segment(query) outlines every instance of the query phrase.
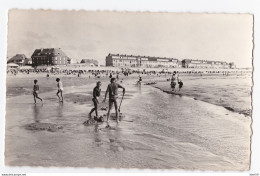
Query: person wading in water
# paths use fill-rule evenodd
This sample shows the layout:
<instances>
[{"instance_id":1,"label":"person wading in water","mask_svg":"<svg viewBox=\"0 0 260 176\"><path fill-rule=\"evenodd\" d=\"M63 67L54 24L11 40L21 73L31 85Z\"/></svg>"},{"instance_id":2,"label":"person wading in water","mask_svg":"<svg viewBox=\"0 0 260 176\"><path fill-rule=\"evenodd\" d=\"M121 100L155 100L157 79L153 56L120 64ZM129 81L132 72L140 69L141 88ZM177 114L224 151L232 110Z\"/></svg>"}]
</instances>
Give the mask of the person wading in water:
<instances>
[{"instance_id":1,"label":"person wading in water","mask_svg":"<svg viewBox=\"0 0 260 176\"><path fill-rule=\"evenodd\" d=\"M43 100L38 96L39 92L39 85L36 83L39 81L35 80L34 79L33 93L34 101L36 105L36 98L41 100L42 104L43 102Z\"/></svg>"},{"instance_id":2,"label":"person wading in water","mask_svg":"<svg viewBox=\"0 0 260 176\"><path fill-rule=\"evenodd\" d=\"M98 81L95 88L93 90L93 98L92 100L94 104L94 109L93 107L89 114L89 118L91 118L91 114L95 111L97 119L98 117L98 106L99 102L98 100L100 96L101 92L101 87L102 83L99 81Z\"/></svg>"},{"instance_id":3,"label":"person wading in water","mask_svg":"<svg viewBox=\"0 0 260 176\"><path fill-rule=\"evenodd\" d=\"M176 71L174 71L171 79L171 87L173 92L175 92L175 87L177 83L178 77L176 73Z\"/></svg>"},{"instance_id":4,"label":"person wading in water","mask_svg":"<svg viewBox=\"0 0 260 176\"><path fill-rule=\"evenodd\" d=\"M118 100L118 88L122 88L123 90L123 94L125 94L125 88L119 84L115 82L117 81L116 80L115 78L111 78L111 79L110 83L111 82L108 86L106 91L104 100L102 101L105 102L106 100L107 94L109 94L109 106L107 114L107 122L109 127L109 123L110 111L113 105L114 104L116 115L116 119L117 123L119 122L118 107L117 98Z\"/></svg>"}]
</instances>

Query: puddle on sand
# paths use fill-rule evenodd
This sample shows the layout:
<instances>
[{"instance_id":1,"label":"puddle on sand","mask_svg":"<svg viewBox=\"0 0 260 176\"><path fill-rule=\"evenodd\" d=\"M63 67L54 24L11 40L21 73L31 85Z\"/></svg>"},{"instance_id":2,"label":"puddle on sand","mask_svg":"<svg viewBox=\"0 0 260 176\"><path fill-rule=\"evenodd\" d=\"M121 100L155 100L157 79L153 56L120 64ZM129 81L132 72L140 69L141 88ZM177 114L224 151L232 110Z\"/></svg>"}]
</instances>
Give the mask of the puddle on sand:
<instances>
[{"instance_id":1,"label":"puddle on sand","mask_svg":"<svg viewBox=\"0 0 260 176\"><path fill-rule=\"evenodd\" d=\"M42 123L38 122L36 123L32 123L25 126L25 129L35 131L40 131L44 130L52 132L55 132L63 128L62 126L56 124L48 123Z\"/></svg>"}]
</instances>

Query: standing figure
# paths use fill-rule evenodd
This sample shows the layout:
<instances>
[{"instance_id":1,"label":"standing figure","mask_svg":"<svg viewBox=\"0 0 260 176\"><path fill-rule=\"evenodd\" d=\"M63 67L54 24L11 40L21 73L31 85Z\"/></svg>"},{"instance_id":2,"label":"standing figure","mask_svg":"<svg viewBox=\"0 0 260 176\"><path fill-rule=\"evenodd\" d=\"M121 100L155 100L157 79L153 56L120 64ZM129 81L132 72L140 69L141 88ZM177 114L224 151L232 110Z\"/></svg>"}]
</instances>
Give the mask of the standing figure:
<instances>
[{"instance_id":1,"label":"standing figure","mask_svg":"<svg viewBox=\"0 0 260 176\"><path fill-rule=\"evenodd\" d=\"M36 98L41 100L42 104L43 102L43 100L38 96L39 92L39 85L36 83L39 81L35 80L34 81L33 94L35 105L36 103Z\"/></svg>"},{"instance_id":2,"label":"standing figure","mask_svg":"<svg viewBox=\"0 0 260 176\"><path fill-rule=\"evenodd\" d=\"M60 102L61 101L63 104L63 94L62 96L63 90L63 86L61 80L60 82L60 78L58 78L56 79L58 90L56 94L58 97ZM61 95L61 99L59 95L59 93Z\"/></svg>"},{"instance_id":3,"label":"standing figure","mask_svg":"<svg viewBox=\"0 0 260 176\"><path fill-rule=\"evenodd\" d=\"M175 88L178 77L176 73L176 71L174 71L171 79L171 86L173 93L175 90Z\"/></svg>"},{"instance_id":4,"label":"standing figure","mask_svg":"<svg viewBox=\"0 0 260 176\"><path fill-rule=\"evenodd\" d=\"M183 86L183 83L181 79L178 79L179 88L179 92Z\"/></svg>"},{"instance_id":5,"label":"standing figure","mask_svg":"<svg viewBox=\"0 0 260 176\"><path fill-rule=\"evenodd\" d=\"M122 88L123 90L123 94L125 94L125 88L119 84L115 82L117 81L116 80L115 78L111 78L111 82L108 86L106 91L104 100L102 101L105 102L106 100L107 95L109 92L109 106L107 114L107 123L109 122L110 112L111 109L113 105L114 104L116 115L116 119L117 123L119 122L118 107L117 101L118 95L118 88ZM109 127L109 124L108 125Z\"/></svg>"},{"instance_id":6,"label":"standing figure","mask_svg":"<svg viewBox=\"0 0 260 176\"><path fill-rule=\"evenodd\" d=\"M141 86L142 80L142 78L139 74L139 79L137 83L138 83L139 86Z\"/></svg>"},{"instance_id":7,"label":"standing figure","mask_svg":"<svg viewBox=\"0 0 260 176\"><path fill-rule=\"evenodd\" d=\"M101 92L101 87L102 83L99 81L98 81L95 88L93 90L93 96L92 100L94 104L94 108L92 108L89 114L89 118L91 118L91 114L95 111L97 119L98 117L98 106L99 102L98 100L100 96Z\"/></svg>"}]
</instances>

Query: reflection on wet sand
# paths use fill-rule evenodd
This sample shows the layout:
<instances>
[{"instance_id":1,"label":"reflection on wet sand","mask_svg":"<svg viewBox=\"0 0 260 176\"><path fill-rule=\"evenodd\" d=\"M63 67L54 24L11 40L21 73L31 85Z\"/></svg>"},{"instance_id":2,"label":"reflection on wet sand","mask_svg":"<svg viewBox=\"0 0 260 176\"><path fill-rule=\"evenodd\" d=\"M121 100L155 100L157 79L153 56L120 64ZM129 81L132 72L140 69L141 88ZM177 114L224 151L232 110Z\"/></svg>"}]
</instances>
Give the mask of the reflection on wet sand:
<instances>
[{"instance_id":1,"label":"reflection on wet sand","mask_svg":"<svg viewBox=\"0 0 260 176\"><path fill-rule=\"evenodd\" d=\"M43 107L43 104L39 105L35 104L33 107L33 113L34 121L37 123L41 122L40 121L40 114Z\"/></svg>"},{"instance_id":2,"label":"reflection on wet sand","mask_svg":"<svg viewBox=\"0 0 260 176\"><path fill-rule=\"evenodd\" d=\"M94 141L98 147L102 145L103 144L101 139L99 130L99 126L97 123L94 127Z\"/></svg>"},{"instance_id":3,"label":"reflection on wet sand","mask_svg":"<svg viewBox=\"0 0 260 176\"><path fill-rule=\"evenodd\" d=\"M138 87L138 93L141 94L142 94L142 91L141 84L136 86Z\"/></svg>"},{"instance_id":4,"label":"reflection on wet sand","mask_svg":"<svg viewBox=\"0 0 260 176\"><path fill-rule=\"evenodd\" d=\"M109 143L108 143L110 151L116 152L118 151L122 151L123 149L120 144L121 142L121 137L120 139L121 134L121 130L120 129L119 124L116 124L115 130L108 130L108 132L106 134L106 138L109 139Z\"/></svg>"},{"instance_id":5,"label":"reflection on wet sand","mask_svg":"<svg viewBox=\"0 0 260 176\"><path fill-rule=\"evenodd\" d=\"M57 107L57 116L59 120L59 117L63 117L63 103L59 103L59 105Z\"/></svg>"}]
</instances>

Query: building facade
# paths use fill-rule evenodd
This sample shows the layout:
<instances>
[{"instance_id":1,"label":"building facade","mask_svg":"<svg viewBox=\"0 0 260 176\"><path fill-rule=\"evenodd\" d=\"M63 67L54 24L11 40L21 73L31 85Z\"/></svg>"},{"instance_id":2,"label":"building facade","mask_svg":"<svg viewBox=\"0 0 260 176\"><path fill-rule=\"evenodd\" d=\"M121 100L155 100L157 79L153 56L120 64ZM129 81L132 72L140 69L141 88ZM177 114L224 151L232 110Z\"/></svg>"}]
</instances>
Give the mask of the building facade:
<instances>
[{"instance_id":1,"label":"building facade","mask_svg":"<svg viewBox=\"0 0 260 176\"><path fill-rule=\"evenodd\" d=\"M25 58L27 57L23 54L17 54L11 58L7 61L7 64L12 63L14 63L18 65L19 66L21 66L30 65L30 61L32 61L28 58Z\"/></svg>"},{"instance_id":2,"label":"building facade","mask_svg":"<svg viewBox=\"0 0 260 176\"><path fill-rule=\"evenodd\" d=\"M169 68L170 67L175 68L180 66L177 59L171 58L152 57L148 56L143 56L127 55L113 54L109 54L106 58L106 66L121 67L139 67L154 68L165 67Z\"/></svg>"},{"instance_id":3,"label":"building facade","mask_svg":"<svg viewBox=\"0 0 260 176\"><path fill-rule=\"evenodd\" d=\"M33 66L46 65L46 66L53 65L67 65L71 63L71 59L67 56L66 55L60 48L47 48L43 49L36 49L32 55L31 57L32 59L32 64Z\"/></svg>"},{"instance_id":4,"label":"building facade","mask_svg":"<svg viewBox=\"0 0 260 176\"><path fill-rule=\"evenodd\" d=\"M215 61L199 60L185 59L183 60L182 61L182 67L185 68L205 68L220 69L224 69L235 68L234 62L233 64L232 62L232 66L231 68L231 63L220 61Z\"/></svg>"},{"instance_id":5,"label":"building facade","mask_svg":"<svg viewBox=\"0 0 260 176\"><path fill-rule=\"evenodd\" d=\"M167 68L200 68L221 69L232 69L236 68L234 62L228 63L229 62L219 61L198 60L188 59L180 60L173 58L152 57L148 56L125 55L115 54L109 54L106 58L106 66L121 67L139 67L154 68L158 68L162 67Z\"/></svg>"}]
</instances>

